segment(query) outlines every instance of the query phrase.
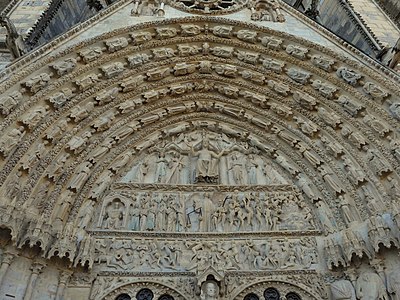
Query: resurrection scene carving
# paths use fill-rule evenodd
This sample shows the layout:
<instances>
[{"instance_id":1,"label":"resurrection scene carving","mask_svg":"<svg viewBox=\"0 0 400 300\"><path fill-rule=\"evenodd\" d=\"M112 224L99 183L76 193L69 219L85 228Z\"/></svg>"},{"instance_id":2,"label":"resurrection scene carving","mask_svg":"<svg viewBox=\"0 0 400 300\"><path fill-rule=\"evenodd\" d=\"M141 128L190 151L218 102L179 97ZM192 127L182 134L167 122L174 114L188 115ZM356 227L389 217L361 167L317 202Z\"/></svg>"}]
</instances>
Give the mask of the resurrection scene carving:
<instances>
[{"instance_id":1,"label":"resurrection scene carving","mask_svg":"<svg viewBox=\"0 0 400 300\"><path fill-rule=\"evenodd\" d=\"M144 271L154 270L159 271L190 271L197 270L201 272L206 271L210 266L219 271L246 270L278 270L301 269L314 269L317 262L317 254L315 250L315 242L314 238L294 239L290 238L257 240L250 239L246 240L220 240L219 242L210 240L188 240L182 242L167 240L161 243L144 238L139 240L121 239L113 241L102 239L95 239L95 252L98 257L98 263L104 265L107 270L122 270L129 271L139 267Z\"/></svg>"}]
</instances>

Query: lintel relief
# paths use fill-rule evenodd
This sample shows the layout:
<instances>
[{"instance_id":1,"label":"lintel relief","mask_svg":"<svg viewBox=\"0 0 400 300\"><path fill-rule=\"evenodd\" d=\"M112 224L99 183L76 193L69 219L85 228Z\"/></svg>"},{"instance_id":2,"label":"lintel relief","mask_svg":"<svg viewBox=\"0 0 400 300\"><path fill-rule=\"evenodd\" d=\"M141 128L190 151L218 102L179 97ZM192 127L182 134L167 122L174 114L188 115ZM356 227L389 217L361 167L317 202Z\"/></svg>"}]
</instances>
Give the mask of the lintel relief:
<instances>
[{"instance_id":1,"label":"lintel relief","mask_svg":"<svg viewBox=\"0 0 400 300\"><path fill-rule=\"evenodd\" d=\"M398 82L383 75L377 70L311 42L265 28L220 18L192 17L144 24L108 33L22 67L0 86L1 178L0 227L7 231L10 239L3 248L16 248L8 267L26 258L26 250L38 252L29 259L42 264L32 272L40 278L55 268L59 279L63 270L71 271L56 286L63 286L62 295L76 295L83 290L89 299L247 299L355 299L364 299L359 290L370 288L369 296L383 291L395 299L400 289L390 289L387 281L399 286L394 269L400 262L395 253L399 246L399 175L400 159ZM54 260L60 261L56 268L51 264Z\"/></svg>"}]
</instances>

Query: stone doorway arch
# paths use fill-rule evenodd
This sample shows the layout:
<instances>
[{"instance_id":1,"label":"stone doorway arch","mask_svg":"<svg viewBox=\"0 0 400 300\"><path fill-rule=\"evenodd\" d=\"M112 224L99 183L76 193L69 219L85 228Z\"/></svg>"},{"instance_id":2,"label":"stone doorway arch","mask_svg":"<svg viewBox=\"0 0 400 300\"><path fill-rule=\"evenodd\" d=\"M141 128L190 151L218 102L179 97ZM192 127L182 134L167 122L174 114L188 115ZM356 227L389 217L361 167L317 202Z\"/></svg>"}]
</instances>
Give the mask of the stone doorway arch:
<instances>
[{"instance_id":1,"label":"stone doorway arch","mask_svg":"<svg viewBox=\"0 0 400 300\"><path fill-rule=\"evenodd\" d=\"M399 110L397 82L376 80L377 70L356 63L318 45L275 31L239 22L215 18L195 17L140 25L108 33L20 69L0 89L3 104L1 133L4 138L0 143L2 190L5 199L0 205L0 226L11 229L13 245L39 247L44 258L66 258L72 266L97 270L105 285L87 280L85 288L92 291L92 299L115 299L120 295L133 298L143 288L154 289L154 300L166 295L179 299L198 299L195 277L209 266L227 272L225 300L242 299L252 294L263 300L266 289L271 288L287 298L326 299L323 290L328 285L318 271L351 266L354 254L372 260L382 244L387 248L398 246L399 208L395 200L400 158L398 128ZM264 210L255 211L258 202L263 207L284 208L272 217ZM230 206L237 211L229 217L225 211ZM212 158L199 158L206 149ZM160 207L169 212L155 217ZM216 226L212 219L225 220ZM184 296L168 285L186 292ZM206 162L219 168L205 167Z\"/></svg>"},{"instance_id":2,"label":"stone doorway arch","mask_svg":"<svg viewBox=\"0 0 400 300\"><path fill-rule=\"evenodd\" d=\"M91 299L114 300L128 300L132 299L137 300L184 300L189 299L179 292L174 288L163 283L151 282L148 281L144 282L128 282L121 279L122 283L115 282L115 284L111 284L109 287L101 285L94 285L91 295ZM105 287L105 290L97 290L96 287L100 289ZM102 281L101 279L98 281Z\"/></svg>"},{"instance_id":3,"label":"stone doorway arch","mask_svg":"<svg viewBox=\"0 0 400 300\"><path fill-rule=\"evenodd\" d=\"M235 295L232 295L232 299L237 300L278 300L282 299L293 300L313 300L322 299L322 295L316 295L316 291L313 291L308 287L301 283L294 280L292 282L280 280L269 280L267 281L261 281L257 283L252 283L250 284Z\"/></svg>"}]
</instances>

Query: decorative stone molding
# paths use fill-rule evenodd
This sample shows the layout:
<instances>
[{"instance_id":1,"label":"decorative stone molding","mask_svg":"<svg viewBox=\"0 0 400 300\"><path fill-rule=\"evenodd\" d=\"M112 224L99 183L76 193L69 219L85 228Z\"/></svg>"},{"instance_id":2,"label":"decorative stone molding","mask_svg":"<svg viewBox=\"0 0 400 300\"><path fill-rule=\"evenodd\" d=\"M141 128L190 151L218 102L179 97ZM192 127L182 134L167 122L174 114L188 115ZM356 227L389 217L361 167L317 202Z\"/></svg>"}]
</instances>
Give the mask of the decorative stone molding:
<instances>
[{"instance_id":1,"label":"decorative stone molding","mask_svg":"<svg viewBox=\"0 0 400 300\"><path fill-rule=\"evenodd\" d=\"M397 120L392 114L399 89L393 80L380 81L372 76L373 71L320 47L294 37L251 25L219 19L200 17L154 23L116 31L86 42L52 58L39 59L35 65L23 69L0 87L2 92L1 141L1 203L0 226L11 229L12 243L19 247L38 247L47 259L54 257L65 258L75 270L85 268L116 279L106 287L93 286L92 295L102 292L103 297L116 297L118 293L139 292L126 277L184 277L194 281L196 276L206 279L184 288L175 282L167 290L178 299L208 292L203 284L217 282L219 291L242 298L251 293L260 296L268 287L262 284L249 290L243 283L234 291L222 286L230 277L249 278L281 276L274 288L286 295L294 293L302 297L324 298L325 279L318 279L318 287L311 288L318 269L330 275L329 267L351 269L355 264L353 254L372 262L382 250L379 244L388 249L398 247L398 207L392 205L397 196L395 183L399 180L399 166ZM293 280L293 274L307 275L296 288L283 283ZM218 273L228 272L218 279L199 276L211 269ZM127 287L119 289L118 277ZM180 294L181 289L193 292ZM60 280L60 294L64 290Z\"/></svg>"}]
</instances>

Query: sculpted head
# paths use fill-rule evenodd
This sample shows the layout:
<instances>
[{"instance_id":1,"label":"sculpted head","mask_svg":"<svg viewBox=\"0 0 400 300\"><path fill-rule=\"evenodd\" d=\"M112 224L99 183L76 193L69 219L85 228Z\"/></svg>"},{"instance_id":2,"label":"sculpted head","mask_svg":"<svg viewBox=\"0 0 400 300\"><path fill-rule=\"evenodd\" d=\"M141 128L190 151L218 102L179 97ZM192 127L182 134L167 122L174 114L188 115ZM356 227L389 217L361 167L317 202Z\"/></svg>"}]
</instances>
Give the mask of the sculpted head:
<instances>
[{"instance_id":1,"label":"sculpted head","mask_svg":"<svg viewBox=\"0 0 400 300\"><path fill-rule=\"evenodd\" d=\"M218 299L218 295L219 289L215 281L205 281L207 282L203 283L202 288L201 288L204 299L211 300Z\"/></svg>"},{"instance_id":2,"label":"sculpted head","mask_svg":"<svg viewBox=\"0 0 400 300\"><path fill-rule=\"evenodd\" d=\"M209 146L209 141L206 137L206 139L203 139L202 144L203 148L208 148Z\"/></svg>"}]
</instances>

